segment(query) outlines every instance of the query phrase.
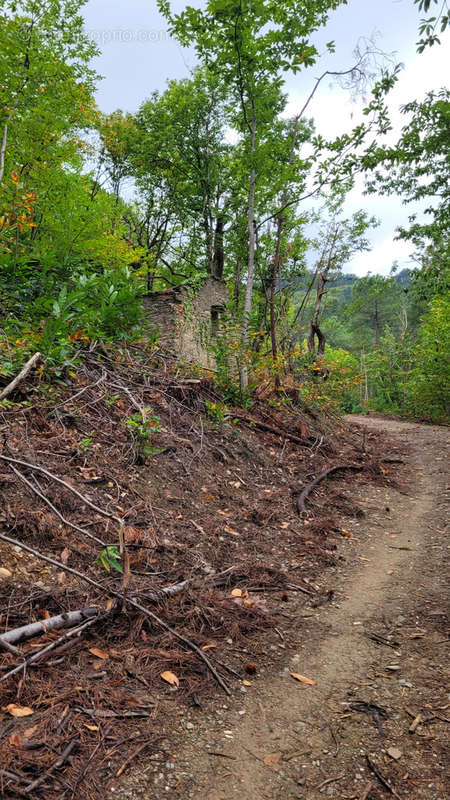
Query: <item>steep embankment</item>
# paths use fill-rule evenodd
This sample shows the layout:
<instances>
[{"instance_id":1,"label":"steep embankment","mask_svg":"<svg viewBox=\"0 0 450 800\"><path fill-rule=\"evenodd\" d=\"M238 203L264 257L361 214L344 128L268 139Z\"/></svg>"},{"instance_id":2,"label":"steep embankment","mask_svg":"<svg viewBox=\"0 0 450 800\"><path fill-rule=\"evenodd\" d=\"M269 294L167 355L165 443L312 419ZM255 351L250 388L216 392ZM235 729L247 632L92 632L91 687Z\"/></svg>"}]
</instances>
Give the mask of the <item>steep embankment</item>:
<instances>
[{"instance_id":1,"label":"steep embankment","mask_svg":"<svg viewBox=\"0 0 450 800\"><path fill-rule=\"evenodd\" d=\"M246 682L284 668L293 624L303 638L311 611L299 612L298 597L320 605L331 600L337 574L353 556L353 544L339 515L347 514L355 526L360 515L357 486L395 483L393 469L382 459L394 453L374 432L363 436L337 420L321 419L267 399L256 403L250 412L224 407L210 380L189 378L167 359L137 350L112 357L107 353L90 354L64 389L28 387L24 399L32 404L5 408L0 417L3 443L0 474L2 497L0 546L2 629L10 631L34 621L93 606L98 613L81 632L66 641L58 629L5 649L1 660L0 775L4 797L26 792L32 797L61 798L61 786L69 797L104 798L106 786L116 787L116 773L130 773L139 754L151 764L172 735L174 716L229 691L241 697ZM300 489L326 469L343 463L359 469L331 474L307 500L307 511L300 516L295 505ZM25 657L28 667L9 675ZM119 564L121 538L126 551Z\"/></svg>"}]
</instances>

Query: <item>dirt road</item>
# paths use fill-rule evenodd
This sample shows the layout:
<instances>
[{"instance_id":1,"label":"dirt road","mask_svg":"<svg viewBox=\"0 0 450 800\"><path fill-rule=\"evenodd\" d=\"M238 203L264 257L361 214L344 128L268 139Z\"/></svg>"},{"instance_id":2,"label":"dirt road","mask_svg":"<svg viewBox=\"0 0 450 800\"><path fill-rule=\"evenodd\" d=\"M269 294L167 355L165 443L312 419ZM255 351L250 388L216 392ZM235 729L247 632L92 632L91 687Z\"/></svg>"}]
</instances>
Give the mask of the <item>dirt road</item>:
<instances>
[{"instance_id":1,"label":"dirt road","mask_svg":"<svg viewBox=\"0 0 450 800\"><path fill-rule=\"evenodd\" d=\"M344 521L351 537L343 540L344 567L333 570L328 578L334 593L332 602L316 609L304 598L292 598L286 606L290 614L304 617L301 627L279 631L283 665L274 675L250 677L230 702L219 698L217 705L181 714L178 733L167 748L110 795L122 798L185 798L215 800L287 800L291 799L379 800L390 797L422 800L448 800L450 793L444 748L450 715L450 701L445 672L447 659L445 578L449 547L444 534L445 506L450 432L446 429L381 419L352 417L351 424L385 430L400 442L406 464L399 467L399 490L355 485L356 499L365 510L365 519ZM316 683L310 686L291 676L300 673ZM352 489L350 477L346 492Z\"/></svg>"}]
</instances>

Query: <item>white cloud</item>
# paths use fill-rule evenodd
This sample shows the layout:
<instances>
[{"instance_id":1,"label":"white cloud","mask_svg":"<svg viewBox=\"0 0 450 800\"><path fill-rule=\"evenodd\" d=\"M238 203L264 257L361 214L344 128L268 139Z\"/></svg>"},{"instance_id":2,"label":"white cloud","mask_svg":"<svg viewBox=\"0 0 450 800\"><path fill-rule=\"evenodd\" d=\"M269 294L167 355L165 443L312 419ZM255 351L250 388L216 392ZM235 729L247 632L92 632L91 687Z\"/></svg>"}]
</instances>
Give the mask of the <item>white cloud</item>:
<instances>
[{"instance_id":1,"label":"white cloud","mask_svg":"<svg viewBox=\"0 0 450 800\"><path fill-rule=\"evenodd\" d=\"M398 262L399 269L413 266L411 259L413 248L409 243L401 240L397 241L389 237L373 248L370 252L358 254L351 262L345 266L345 272L363 276L369 272L385 275L389 275L394 262Z\"/></svg>"}]
</instances>

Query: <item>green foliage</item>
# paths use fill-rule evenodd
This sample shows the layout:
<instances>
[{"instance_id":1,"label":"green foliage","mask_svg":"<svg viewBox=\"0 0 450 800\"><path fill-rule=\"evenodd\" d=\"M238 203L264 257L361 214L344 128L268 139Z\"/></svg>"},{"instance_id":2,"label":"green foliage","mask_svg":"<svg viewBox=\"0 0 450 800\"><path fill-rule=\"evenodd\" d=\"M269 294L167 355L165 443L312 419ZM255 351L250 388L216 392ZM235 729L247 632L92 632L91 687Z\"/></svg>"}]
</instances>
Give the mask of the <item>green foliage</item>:
<instances>
[{"instance_id":1,"label":"green foliage","mask_svg":"<svg viewBox=\"0 0 450 800\"><path fill-rule=\"evenodd\" d=\"M449 394L450 386L450 292L443 297L436 298L431 302L428 314L425 316L413 354L413 366L408 377L406 403L408 410L414 417L437 422L448 421L450 411Z\"/></svg>"},{"instance_id":2,"label":"green foliage","mask_svg":"<svg viewBox=\"0 0 450 800\"><path fill-rule=\"evenodd\" d=\"M435 44L440 44L438 33L443 33L450 24L450 11L447 0L413 0L420 12L428 13L431 9L432 3L438 6L437 15L420 20L419 31L422 38L417 42L417 52L422 53L427 46L432 46Z\"/></svg>"},{"instance_id":3,"label":"green foliage","mask_svg":"<svg viewBox=\"0 0 450 800\"><path fill-rule=\"evenodd\" d=\"M108 546L101 551L95 563L103 567L108 573L113 569L120 573L123 573L123 568L120 562L120 556L118 551L118 547L114 545L115 546Z\"/></svg>"},{"instance_id":4,"label":"green foliage","mask_svg":"<svg viewBox=\"0 0 450 800\"><path fill-rule=\"evenodd\" d=\"M213 403L207 400L205 400L206 413L213 423L220 426L225 422L228 416L228 411L227 406L223 403L219 402Z\"/></svg>"},{"instance_id":5,"label":"green foliage","mask_svg":"<svg viewBox=\"0 0 450 800\"><path fill-rule=\"evenodd\" d=\"M450 140L450 90L442 89L437 92L429 92L423 101L412 101L401 108L402 113L408 116L408 123L402 128L402 135L394 147L372 146L363 159L364 169L373 171L373 176L368 179L368 191L384 194L400 194L405 204L414 201L427 201L424 221L413 214L409 218L409 227L399 228L398 237L411 241L418 249L418 257L424 268L418 276L418 285L423 294L430 298L435 290L439 292L448 288L450 280L450 160L448 144Z\"/></svg>"},{"instance_id":6,"label":"green foliage","mask_svg":"<svg viewBox=\"0 0 450 800\"><path fill-rule=\"evenodd\" d=\"M87 453L93 440L94 436L93 434L87 437L86 437L79 442L77 448L76 452L78 456L83 455Z\"/></svg>"},{"instance_id":7,"label":"green foliage","mask_svg":"<svg viewBox=\"0 0 450 800\"><path fill-rule=\"evenodd\" d=\"M16 295L12 294L15 300L10 305L10 312L4 323L4 331L9 344L9 354L4 350L5 356L0 361L0 374L11 374L22 366L24 359L38 349L45 358L48 369L56 374L77 363L78 354L81 348L96 340L111 341L129 338L140 321L142 311L139 299L141 288L135 276L125 267L90 274L84 271L75 272L60 288L54 275L48 274L45 278L45 292L38 296L26 294L20 286ZM24 275L30 275L30 269L24 268ZM7 287L5 293L8 297Z\"/></svg>"},{"instance_id":8,"label":"green foliage","mask_svg":"<svg viewBox=\"0 0 450 800\"><path fill-rule=\"evenodd\" d=\"M350 411L363 405L442 419L446 411L436 349L447 336L442 307L450 282L449 156L450 94L444 89L403 106L407 121L396 146L385 146L380 137L391 128L384 97L397 81L398 67L386 72L368 52L359 54L355 68L332 75L352 90L371 88L362 123L327 143L305 116L319 83L307 76L320 57L313 37L345 0L251 0L209 0L174 13L168 0L157 0L174 38L196 50L200 65L187 80L170 81L164 92L153 92L134 115L119 110L103 115L93 102L97 78L91 62L97 51L82 27L83 0L5 0L0 15L0 303L2 310L0 380L15 374L36 349L45 356L45 375L61 375L77 366L82 349L127 338L142 329L141 294L182 284L196 291L207 276L226 279L234 297L217 337L206 337L216 359L214 379L226 403L252 406L254 391L266 391L275 404L296 395L315 405ZM401 194L405 202L426 202L425 219L412 215L398 236L413 242L420 267L406 283L376 275L342 284L342 270L355 253L368 248L367 229L376 222L362 210L349 219L339 219L338 213L359 169L369 174L368 191ZM125 421L138 462L157 452L151 437L161 426L150 408ZM420 12L436 14L421 21L419 51L439 41L438 34L449 25L448 0L414 0ZM307 104L292 118L286 119L285 73L290 71L306 77ZM301 206L306 197L327 197L328 216L312 214ZM215 423L223 422L227 406L208 404L206 413ZM313 358L315 336L323 352L325 337L328 343L323 358ZM89 436L78 445L80 455L91 445ZM149 347L157 344L158 331L148 335ZM369 148L365 143L369 131L376 133ZM309 328L309 356L303 342ZM311 221L319 235L310 236Z\"/></svg>"},{"instance_id":9,"label":"green foliage","mask_svg":"<svg viewBox=\"0 0 450 800\"><path fill-rule=\"evenodd\" d=\"M135 456L137 463L144 463L146 458L156 453L161 451L161 448L155 447L151 442L152 436L156 433L161 431L161 426L159 417L154 414L152 407L145 407L141 411L136 413L129 418L125 420L125 424L131 436L135 451Z\"/></svg>"}]
</instances>

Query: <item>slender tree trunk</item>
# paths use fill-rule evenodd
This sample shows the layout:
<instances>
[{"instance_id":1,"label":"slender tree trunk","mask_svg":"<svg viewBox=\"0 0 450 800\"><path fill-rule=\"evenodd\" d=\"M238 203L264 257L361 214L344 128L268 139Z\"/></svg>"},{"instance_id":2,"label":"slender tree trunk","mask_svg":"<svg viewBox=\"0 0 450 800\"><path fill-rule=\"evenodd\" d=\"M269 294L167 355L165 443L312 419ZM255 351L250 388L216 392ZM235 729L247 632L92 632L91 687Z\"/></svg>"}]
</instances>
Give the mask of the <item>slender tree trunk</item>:
<instances>
[{"instance_id":1,"label":"slender tree trunk","mask_svg":"<svg viewBox=\"0 0 450 800\"><path fill-rule=\"evenodd\" d=\"M328 268L322 271L318 273L318 281L316 297L313 313L310 325L310 330L307 342L309 352L312 356L316 355L315 346L315 338L317 337L318 341L317 354L318 358L324 355L326 340L326 336L321 330L319 324L319 317L322 299L325 292L325 288L327 280Z\"/></svg>"},{"instance_id":2,"label":"slender tree trunk","mask_svg":"<svg viewBox=\"0 0 450 800\"><path fill-rule=\"evenodd\" d=\"M379 348L379 342L380 326L379 315L378 302L376 297L375 299L374 322L374 349L376 352Z\"/></svg>"},{"instance_id":3,"label":"slender tree trunk","mask_svg":"<svg viewBox=\"0 0 450 800\"><path fill-rule=\"evenodd\" d=\"M280 214L277 221L277 230L276 247L272 264L272 269L270 289L270 298L269 302L270 316L270 328L271 336L272 356L274 361L277 359L278 351L276 331L275 310L275 297L277 278L280 271L280 258L281 242L283 227L283 219Z\"/></svg>"},{"instance_id":4,"label":"slender tree trunk","mask_svg":"<svg viewBox=\"0 0 450 800\"><path fill-rule=\"evenodd\" d=\"M240 297L241 281L241 262L239 258L236 264L234 280L234 295L233 299L234 299L235 312L237 315L239 308Z\"/></svg>"},{"instance_id":5,"label":"slender tree trunk","mask_svg":"<svg viewBox=\"0 0 450 800\"><path fill-rule=\"evenodd\" d=\"M8 133L8 129L9 123L12 117L13 111L11 111L4 126L3 130L2 141L0 149L0 182L3 180L5 164L5 159L7 143Z\"/></svg>"},{"instance_id":6,"label":"slender tree trunk","mask_svg":"<svg viewBox=\"0 0 450 800\"><path fill-rule=\"evenodd\" d=\"M219 213L216 220L216 225L214 241L214 255L211 276L218 279L223 279L224 261L224 248L223 244L224 236L224 221L223 214Z\"/></svg>"},{"instance_id":7,"label":"slender tree trunk","mask_svg":"<svg viewBox=\"0 0 450 800\"><path fill-rule=\"evenodd\" d=\"M252 167L249 180L248 211L247 217L248 221L248 235L249 239L247 283L246 288L244 304L244 311L242 337L243 349L247 352L249 340L249 325L252 306L255 260L255 231L254 216L256 173L254 165ZM256 129L256 116L254 110L251 122L250 155L252 159L255 151ZM248 370L247 366L244 362L241 366L241 389L246 390L248 386Z\"/></svg>"},{"instance_id":8,"label":"slender tree trunk","mask_svg":"<svg viewBox=\"0 0 450 800\"><path fill-rule=\"evenodd\" d=\"M369 395L368 386L368 379L366 363L366 357L363 349L361 352L361 371L363 375L364 384L365 385L361 384L360 391L360 397L361 403L366 410L368 406Z\"/></svg>"}]
</instances>

